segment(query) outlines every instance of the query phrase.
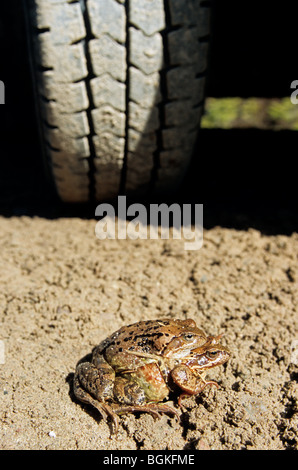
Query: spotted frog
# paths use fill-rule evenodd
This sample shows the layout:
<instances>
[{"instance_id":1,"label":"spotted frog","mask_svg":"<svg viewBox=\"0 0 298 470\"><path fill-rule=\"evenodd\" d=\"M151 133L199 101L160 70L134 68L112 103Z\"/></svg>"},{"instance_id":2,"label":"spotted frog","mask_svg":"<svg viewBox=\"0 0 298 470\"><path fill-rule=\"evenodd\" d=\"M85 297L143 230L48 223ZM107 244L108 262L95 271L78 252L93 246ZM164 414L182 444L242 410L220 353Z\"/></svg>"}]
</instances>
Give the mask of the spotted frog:
<instances>
[{"instance_id":1,"label":"spotted frog","mask_svg":"<svg viewBox=\"0 0 298 470\"><path fill-rule=\"evenodd\" d=\"M130 412L149 412L156 418L161 413L172 415L177 415L177 411L161 401L168 399L170 391L179 391L178 405L183 397L199 394L208 385L218 386L217 382L205 380L205 375L208 370L214 367L225 363L230 357L230 351L218 341L223 335L213 336L208 336L200 329L196 325L193 319L181 320L163 319L156 320L141 321L121 328L106 339L93 349L91 362L82 362L78 364L74 377L74 394L80 401L93 405L100 413L104 419L111 418L116 431L118 427L118 415Z\"/></svg>"}]
</instances>

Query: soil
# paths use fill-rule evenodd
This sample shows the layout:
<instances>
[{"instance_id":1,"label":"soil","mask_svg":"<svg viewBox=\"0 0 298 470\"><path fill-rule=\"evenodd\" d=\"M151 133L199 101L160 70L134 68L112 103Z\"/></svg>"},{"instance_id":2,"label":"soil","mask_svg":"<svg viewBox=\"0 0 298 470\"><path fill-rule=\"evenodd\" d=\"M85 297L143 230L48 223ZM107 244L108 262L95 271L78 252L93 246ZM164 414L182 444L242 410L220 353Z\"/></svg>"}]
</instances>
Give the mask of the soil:
<instances>
[{"instance_id":1,"label":"soil","mask_svg":"<svg viewBox=\"0 0 298 470\"><path fill-rule=\"evenodd\" d=\"M0 449L7 449L238 449L298 449L297 383L298 347L297 325L298 293L298 234L267 236L256 229L240 230L218 227L204 230L204 245L199 251L185 251L182 240L98 240L94 233L96 221L73 218L48 219L22 216L1 219L0 248L0 345ZM232 357L226 365L213 369L208 377L219 382L220 388L208 387L199 396L185 399L178 419L164 416L156 420L147 414L121 416L118 434L110 436L110 426L100 418L96 410L75 400L72 388L73 375L77 362L90 352L95 345L121 326L141 320L160 318L192 318L209 334L225 333L223 341L232 351ZM172 405L177 406L174 396Z\"/></svg>"}]
</instances>

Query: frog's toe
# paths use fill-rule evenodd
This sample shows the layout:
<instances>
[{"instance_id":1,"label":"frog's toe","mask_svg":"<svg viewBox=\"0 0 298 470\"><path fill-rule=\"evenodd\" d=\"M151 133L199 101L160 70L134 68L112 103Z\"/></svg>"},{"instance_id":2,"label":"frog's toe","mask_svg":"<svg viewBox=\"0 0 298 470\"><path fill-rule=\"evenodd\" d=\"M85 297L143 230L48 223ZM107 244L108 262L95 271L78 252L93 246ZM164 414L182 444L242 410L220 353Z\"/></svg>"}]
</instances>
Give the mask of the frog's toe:
<instances>
[{"instance_id":1,"label":"frog's toe","mask_svg":"<svg viewBox=\"0 0 298 470\"><path fill-rule=\"evenodd\" d=\"M104 403L98 403L98 404L96 407L101 414L103 413L111 419L113 426L113 433L117 434L119 426L119 420L117 415L108 404Z\"/></svg>"},{"instance_id":2,"label":"frog's toe","mask_svg":"<svg viewBox=\"0 0 298 470\"><path fill-rule=\"evenodd\" d=\"M148 404L141 405L119 406L116 408L114 408L114 412L118 414L119 415L123 414L130 413L144 412L149 413L155 418L160 418L160 414L162 413L167 414L173 416L178 416L178 412L174 409L167 405L163 404L147 403Z\"/></svg>"},{"instance_id":3,"label":"frog's toe","mask_svg":"<svg viewBox=\"0 0 298 470\"><path fill-rule=\"evenodd\" d=\"M84 401L89 404L93 406L99 413L103 420L107 422L109 417L111 419L113 426L113 430L115 434L118 432L119 422L118 416L117 415L108 404L99 401L90 396L86 399Z\"/></svg>"},{"instance_id":4,"label":"frog's toe","mask_svg":"<svg viewBox=\"0 0 298 470\"><path fill-rule=\"evenodd\" d=\"M177 411L173 408L165 404L150 404L146 406L149 406L151 410L155 410L159 413L163 413L171 416L175 416L178 417L179 415Z\"/></svg>"},{"instance_id":5,"label":"frog's toe","mask_svg":"<svg viewBox=\"0 0 298 470\"><path fill-rule=\"evenodd\" d=\"M114 410L118 415L126 414L129 413L146 412L151 414L154 418L159 418L160 416L159 412L156 410L152 409L148 406L144 405L131 405L127 406L121 406Z\"/></svg>"}]
</instances>

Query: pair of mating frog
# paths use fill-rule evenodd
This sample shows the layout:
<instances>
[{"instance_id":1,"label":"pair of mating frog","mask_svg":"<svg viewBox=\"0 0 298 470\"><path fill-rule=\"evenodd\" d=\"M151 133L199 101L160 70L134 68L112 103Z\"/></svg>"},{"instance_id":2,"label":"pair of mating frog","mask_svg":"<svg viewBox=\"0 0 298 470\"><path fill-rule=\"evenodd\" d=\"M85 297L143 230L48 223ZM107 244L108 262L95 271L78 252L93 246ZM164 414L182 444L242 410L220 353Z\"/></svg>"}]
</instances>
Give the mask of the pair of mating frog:
<instances>
[{"instance_id":1,"label":"pair of mating frog","mask_svg":"<svg viewBox=\"0 0 298 470\"><path fill-rule=\"evenodd\" d=\"M74 378L74 393L78 399L97 408L104 419L111 418L117 431L118 423L117 415L132 412L149 412L155 417L162 413L177 415L176 410L161 402L168 398L170 391L180 391L178 402L179 406L183 397L199 394L208 385L219 385L213 381L206 381L204 377L208 370L227 361L230 356L229 350L218 342L223 335L213 336L208 336L196 326L195 320L180 320L163 319L138 322L121 328L99 344L93 351L91 362L82 362L77 366Z\"/></svg>"}]
</instances>

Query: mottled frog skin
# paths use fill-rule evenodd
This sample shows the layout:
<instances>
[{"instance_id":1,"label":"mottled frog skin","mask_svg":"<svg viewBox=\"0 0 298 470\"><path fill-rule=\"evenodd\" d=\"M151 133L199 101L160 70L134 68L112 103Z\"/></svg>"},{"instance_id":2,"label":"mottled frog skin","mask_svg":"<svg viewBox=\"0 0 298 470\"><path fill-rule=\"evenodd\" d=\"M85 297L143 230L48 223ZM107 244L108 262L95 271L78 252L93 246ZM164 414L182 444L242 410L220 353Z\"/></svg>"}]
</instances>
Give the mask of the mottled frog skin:
<instances>
[{"instance_id":1,"label":"mottled frog skin","mask_svg":"<svg viewBox=\"0 0 298 470\"><path fill-rule=\"evenodd\" d=\"M222 335L214 337L206 335L204 331L198 328L194 320L183 320L161 319L143 321L122 327L94 348L91 361L78 364L74 378L74 392L76 397L83 402L88 403L96 407L104 419L111 418L117 431L118 425L118 415L130 412L147 412L159 417L159 412L177 416L177 411L162 402L168 398L170 391L179 391L179 406L183 397L198 394L208 385L218 386L216 382L204 380L205 375L208 370L227 361L230 356L229 350L218 342Z\"/></svg>"}]
</instances>

